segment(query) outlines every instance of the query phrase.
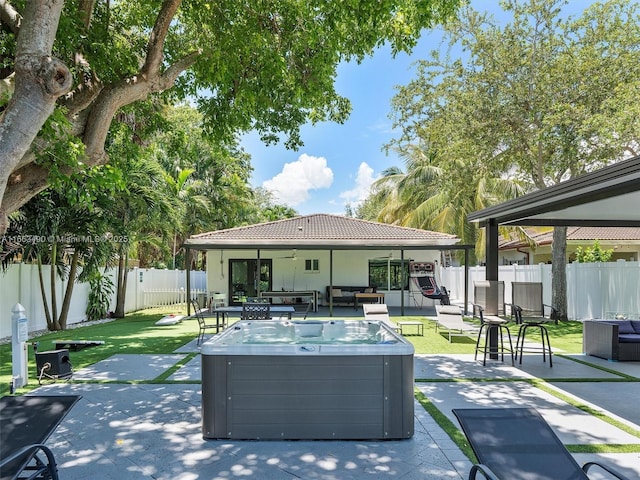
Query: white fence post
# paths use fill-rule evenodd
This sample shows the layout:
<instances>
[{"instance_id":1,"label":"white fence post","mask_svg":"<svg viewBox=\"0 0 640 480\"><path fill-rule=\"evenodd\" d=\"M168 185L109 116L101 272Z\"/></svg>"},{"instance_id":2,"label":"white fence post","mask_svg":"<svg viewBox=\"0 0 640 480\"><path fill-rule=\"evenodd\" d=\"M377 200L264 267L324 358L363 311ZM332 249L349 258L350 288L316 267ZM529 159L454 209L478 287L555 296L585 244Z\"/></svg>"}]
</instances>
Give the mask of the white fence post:
<instances>
[{"instance_id":1,"label":"white fence post","mask_svg":"<svg viewBox=\"0 0 640 480\"><path fill-rule=\"evenodd\" d=\"M28 320L25 314L25 309L20 303L16 303L12 309L12 379L11 390L15 391L16 388L20 388L28 383L27 343L28 337Z\"/></svg>"}]
</instances>

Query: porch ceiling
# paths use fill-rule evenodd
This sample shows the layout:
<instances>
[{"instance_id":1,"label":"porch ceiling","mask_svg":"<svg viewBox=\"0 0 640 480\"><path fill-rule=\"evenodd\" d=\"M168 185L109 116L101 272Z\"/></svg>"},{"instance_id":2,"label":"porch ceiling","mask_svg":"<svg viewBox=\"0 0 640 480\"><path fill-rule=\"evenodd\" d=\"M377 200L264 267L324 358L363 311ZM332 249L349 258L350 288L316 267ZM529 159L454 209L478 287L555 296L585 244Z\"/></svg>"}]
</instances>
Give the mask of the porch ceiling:
<instances>
[{"instance_id":1,"label":"porch ceiling","mask_svg":"<svg viewBox=\"0 0 640 480\"><path fill-rule=\"evenodd\" d=\"M468 216L468 220L484 226L491 221L503 225L558 226L640 226L640 156L608 166L602 169L556 185L537 191L498 205L472 213Z\"/></svg>"}]
</instances>

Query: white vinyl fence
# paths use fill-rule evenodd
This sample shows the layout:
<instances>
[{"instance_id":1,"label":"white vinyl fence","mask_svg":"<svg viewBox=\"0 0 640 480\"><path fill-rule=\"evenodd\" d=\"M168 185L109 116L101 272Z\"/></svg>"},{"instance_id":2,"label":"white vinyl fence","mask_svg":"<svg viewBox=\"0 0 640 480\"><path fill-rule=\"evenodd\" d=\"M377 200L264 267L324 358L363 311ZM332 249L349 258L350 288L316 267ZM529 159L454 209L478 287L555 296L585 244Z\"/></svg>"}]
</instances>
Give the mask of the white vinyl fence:
<instances>
[{"instance_id":1,"label":"white vinyl fence","mask_svg":"<svg viewBox=\"0 0 640 480\"><path fill-rule=\"evenodd\" d=\"M30 331L46 329L46 322L36 265L26 264L11 264L4 273L0 271L0 338L10 337L11 333L11 310L16 303L22 304L26 311ZM186 305L186 273L182 270L163 270L134 268L128 272L127 291L125 298L125 313L148 308ZM68 318L68 325L85 321L89 290L89 283L75 283ZM193 297L206 293L206 272L191 271L191 292ZM60 311L67 282L57 277L55 284L58 312ZM50 289L50 266L43 266L43 271L47 300L51 308ZM116 298L114 292L109 309L111 311L115 310ZM108 273L115 283L115 269Z\"/></svg>"},{"instance_id":2,"label":"white vinyl fence","mask_svg":"<svg viewBox=\"0 0 640 480\"><path fill-rule=\"evenodd\" d=\"M618 314L627 315L631 318L640 318L640 262L617 261L604 263L572 263L567 265L567 301L568 319L581 320L593 318L606 318ZM498 280L504 281L505 291L505 302L511 303L511 282L518 281L543 282L543 303L551 305L552 287L551 264L540 264L538 265L521 265L499 266ZM448 267L440 269L440 283L447 287L453 300L457 302L464 302L464 267ZM485 267L471 267L469 274L469 302L473 303L473 286L475 281L485 280Z\"/></svg>"}]
</instances>

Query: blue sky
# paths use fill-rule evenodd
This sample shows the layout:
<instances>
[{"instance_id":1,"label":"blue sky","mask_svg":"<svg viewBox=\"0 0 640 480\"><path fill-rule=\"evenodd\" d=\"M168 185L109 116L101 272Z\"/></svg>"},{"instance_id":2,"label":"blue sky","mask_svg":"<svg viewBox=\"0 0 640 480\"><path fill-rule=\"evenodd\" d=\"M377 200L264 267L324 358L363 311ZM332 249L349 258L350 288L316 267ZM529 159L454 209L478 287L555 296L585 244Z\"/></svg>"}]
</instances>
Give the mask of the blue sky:
<instances>
[{"instance_id":1,"label":"blue sky","mask_svg":"<svg viewBox=\"0 0 640 480\"><path fill-rule=\"evenodd\" d=\"M438 47L441 36L437 31L426 31L411 55L400 54L393 58L387 45L360 64L351 63L339 65L336 81L336 92L350 99L352 106L351 116L344 124L324 123L302 127L303 146L297 151L288 150L281 145L265 146L254 133L243 136L242 146L252 157L253 172L252 183L255 187L262 186L271 191L278 202L291 206L301 214L323 213L344 214L346 205L355 206L367 196L371 184L389 166L403 166L402 160L390 152L387 157L382 147L399 134L393 131L389 117L391 101L396 92L396 86L405 85L415 77L415 61L428 57L429 51ZM497 19L504 16L497 0L472 0L471 5L478 10L489 10ZM564 11L573 15L579 13L594 0L571 0Z\"/></svg>"}]
</instances>

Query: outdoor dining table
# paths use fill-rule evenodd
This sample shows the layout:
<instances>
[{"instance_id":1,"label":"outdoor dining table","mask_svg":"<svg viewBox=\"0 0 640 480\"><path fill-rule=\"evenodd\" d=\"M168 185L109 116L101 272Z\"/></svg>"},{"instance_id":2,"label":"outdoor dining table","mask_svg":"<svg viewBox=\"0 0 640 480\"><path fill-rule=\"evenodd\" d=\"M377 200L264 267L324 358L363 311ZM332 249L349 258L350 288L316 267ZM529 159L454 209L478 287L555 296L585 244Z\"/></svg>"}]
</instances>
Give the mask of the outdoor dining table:
<instances>
[{"instance_id":1,"label":"outdoor dining table","mask_svg":"<svg viewBox=\"0 0 640 480\"><path fill-rule=\"evenodd\" d=\"M229 314L236 314L240 315L242 311L242 306L224 306L213 309L211 313L216 315L216 323L219 332L221 325L226 324L226 320ZM271 305L270 310L271 314L286 314L289 320L292 318L292 314L295 312L295 308L290 305Z\"/></svg>"}]
</instances>

